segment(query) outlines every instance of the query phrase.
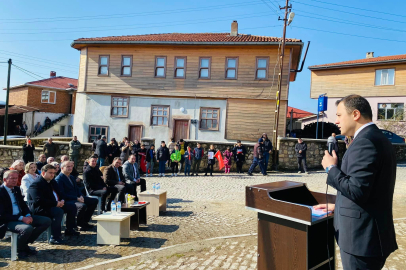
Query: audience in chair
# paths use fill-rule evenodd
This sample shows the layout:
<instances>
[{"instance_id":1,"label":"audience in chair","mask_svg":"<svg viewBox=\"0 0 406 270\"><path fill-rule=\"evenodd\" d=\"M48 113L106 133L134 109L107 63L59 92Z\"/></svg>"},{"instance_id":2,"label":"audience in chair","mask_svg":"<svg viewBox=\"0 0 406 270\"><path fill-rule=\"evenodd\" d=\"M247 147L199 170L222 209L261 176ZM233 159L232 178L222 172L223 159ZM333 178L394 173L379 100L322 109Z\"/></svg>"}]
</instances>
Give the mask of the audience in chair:
<instances>
[{"instance_id":1,"label":"audience in chair","mask_svg":"<svg viewBox=\"0 0 406 270\"><path fill-rule=\"evenodd\" d=\"M28 244L32 244L51 224L51 219L43 216L33 215L27 206L23 199L20 189L17 185L18 179L18 172L14 170L9 170L4 173L4 184L0 188L0 239L3 238L7 230L18 234L17 249L19 259L23 259L29 256L38 254L36 250L29 247Z\"/></svg>"},{"instance_id":2,"label":"audience in chair","mask_svg":"<svg viewBox=\"0 0 406 270\"><path fill-rule=\"evenodd\" d=\"M125 184L125 178L122 172L122 168L121 165L122 163L120 158L116 157L114 159L112 164L106 168L105 168L103 176L104 180L108 187L113 187L117 188L119 197L118 201L125 202L124 198L127 191L128 191L127 187L130 189L132 186Z\"/></svg>"},{"instance_id":3,"label":"audience in chair","mask_svg":"<svg viewBox=\"0 0 406 270\"><path fill-rule=\"evenodd\" d=\"M125 178L126 185L129 193L135 196L137 201L137 189L136 191L137 186L141 186L141 192L145 191L146 189L146 183L145 179L141 179L139 171L137 167L136 159L135 155L130 155L127 161L124 163L123 168L123 174Z\"/></svg>"}]
</instances>

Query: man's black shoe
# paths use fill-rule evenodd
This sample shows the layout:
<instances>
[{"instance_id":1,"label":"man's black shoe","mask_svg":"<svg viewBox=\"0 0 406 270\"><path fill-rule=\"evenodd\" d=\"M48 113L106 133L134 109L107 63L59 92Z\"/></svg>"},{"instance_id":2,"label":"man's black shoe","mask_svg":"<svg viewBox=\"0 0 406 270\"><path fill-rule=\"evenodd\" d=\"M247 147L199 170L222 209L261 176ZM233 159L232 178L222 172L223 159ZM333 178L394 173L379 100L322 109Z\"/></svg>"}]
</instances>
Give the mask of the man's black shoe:
<instances>
[{"instance_id":1,"label":"man's black shoe","mask_svg":"<svg viewBox=\"0 0 406 270\"><path fill-rule=\"evenodd\" d=\"M27 246L25 250L23 250L27 253L28 253L29 256L34 256L38 254L38 252L35 248L31 248Z\"/></svg>"},{"instance_id":2,"label":"man's black shoe","mask_svg":"<svg viewBox=\"0 0 406 270\"><path fill-rule=\"evenodd\" d=\"M78 225L82 228L86 227L85 228L93 229L94 227L95 226L88 223L82 223L84 224L80 224ZM138 199L137 197L136 199Z\"/></svg>"},{"instance_id":3,"label":"man's black shoe","mask_svg":"<svg viewBox=\"0 0 406 270\"><path fill-rule=\"evenodd\" d=\"M192 176L195 174L193 173L191 174L189 175Z\"/></svg>"},{"instance_id":4,"label":"man's black shoe","mask_svg":"<svg viewBox=\"0 0 406 270\"><path fill-rule=\"evenodd\" d=\"M198 173L196 173L196 176L198 176Z\"/></svg>"},{"instance_id":5,"label":"man's black shoe","mask_svg":"<svg viewBox=\"0 0 406 270\"><path fill-rule=\"evenodd\" d=\"M248 175L252 176L254 175L250 172L248 172Z\"/></svg>"},{"instance_id":6,"label":"man's black shoe","mask_svg":"<svg viewBox=\"0 0 406 270\"><path fill-rule=\"evenodd\" d=\"M78 232L74 230L65 230L65 236L76 236L80 235L80 232Z\"/></svg>"},{"instance_id":7,"label":"man's black shoe","mask_svg":"<svg viewBox=\"0 0 406 270\"><path fill-rule=\"evenodd\" d=\"M51 237L50 241L49 239L49 244L56 245L63 245L67 242L66 241L60 238L53 238Z\"/></svg>"},{"instance_id":8,"label":"man's black shoe","mask_svg":"<svg viewBox=\"0 0 406 270\"><path fill-rule=\"evenodd\" d=\"M19 259L22 260L20 259L25 259L29 257L30 256L28 252L24 251L18 251L18 252L17 254Z\"/></svg>"},{"instance_id":9,"label":"man's black shoe","mask_svg":"<svg viewBox=\"0 0 406 270\"><path fill-rule=\"evenodd\" d=\"M267 176L267 174L263 174L263 176Z\"/></svg>"}]
</instances>

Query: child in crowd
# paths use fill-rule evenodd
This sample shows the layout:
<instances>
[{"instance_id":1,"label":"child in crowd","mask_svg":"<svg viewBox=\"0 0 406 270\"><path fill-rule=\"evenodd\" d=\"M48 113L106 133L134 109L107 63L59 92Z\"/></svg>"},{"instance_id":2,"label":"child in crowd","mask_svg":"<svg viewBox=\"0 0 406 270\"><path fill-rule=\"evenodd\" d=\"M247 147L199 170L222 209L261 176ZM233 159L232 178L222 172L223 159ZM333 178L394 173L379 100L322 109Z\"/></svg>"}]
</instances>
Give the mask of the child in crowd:
<instances>
[{"instance_id":1,"label":"child in crowd","mask_svg":"<svg viewBox=\"0 0 406 270\"><path fill-rule=\"evenodd\" d=\"M150 172L150 176L154 176L153 175L154 162L156 161L155 157L155 153L154 144L152 144L148 150L146 154L146 160L147 164L146 169L146 175L148 178L148 172Z\"/></svg>"},{"instance_id":2,"label":"child in crowd","mask_svg":"<svg viewBox=\"0 0 406 270\"><path fill-rule=\"evenodd\" d=\"M183 154L184 160L184 170L185 176L190 176L190 172L193 161L194 156L190 146L187 146L187 148L184 155Z\"/></svg>"},{"instance_id":3,"label":"child in crowd","mask_svg":"<svg viewBox=\"0 0 406 270\"><path fill-rule=\"evenodd\" d=\"M177 176L178 170L178 165L181 159L181 154L179 150L179 146L177 145L175 145L173 150L172 151L170 158L171 160L172 176Z\"/></svg>"},{"instance_id":4,"label":"child in crowd","mask_svg":"<svg viewBox=\"0 0 406 270\"><path fill-rule=\"evenodd\" d=\"M225 169L225 173L230 173L230 168L231 166L233 153L230 151L230 147L227 147L226 151L223 152L223 156Z\"/></svg>"},{"instance_id":5,"label":"child in crowd","mask_svg":"<svg viewBox=\"0 0 406 270\"><path fill-rule=\"evenodd\" d=\"M215 156L214 158L215 152L214 145L210 145L210 149L209 149L207 154L208 158L208 161L205 176L207 176L207 174L209 171L210 169L210 176L212 176L213 171L213 167L215 163Z\"/></svg>"},{"instance_id":6,"label":"child in crowd","mask_svg":"<svg viewBox=\"0 0 406 270\"><path fill-rule=\"evenodd\" d=\"M243 165L245 161L246 150L244 146L242 144L240 140L238 140L236 145L235 145L233 150L234 154L234 158L236 162L237 168L237 173L243 173L242 168Z\"/></svg>"}]
</instances>

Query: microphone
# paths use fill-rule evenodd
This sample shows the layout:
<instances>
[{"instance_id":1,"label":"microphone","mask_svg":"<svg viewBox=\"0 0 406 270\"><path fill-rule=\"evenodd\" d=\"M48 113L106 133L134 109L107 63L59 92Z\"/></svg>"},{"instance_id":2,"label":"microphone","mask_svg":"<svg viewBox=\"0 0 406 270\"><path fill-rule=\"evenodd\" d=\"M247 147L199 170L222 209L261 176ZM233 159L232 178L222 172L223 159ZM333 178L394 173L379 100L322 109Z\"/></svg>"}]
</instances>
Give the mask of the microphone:
<instances>
[{"instance_id":1,"label":"microphone","mask_svg":"<svg viewBox=\"0 0 406 270\"><path fill-rule=\"evenodd\" d=\"M327 141L328 147L328 152L332 157L332 152L334 148L334 143L335 145L336 139L332 136L330 136Z\"/></svg>"}]
</instances>

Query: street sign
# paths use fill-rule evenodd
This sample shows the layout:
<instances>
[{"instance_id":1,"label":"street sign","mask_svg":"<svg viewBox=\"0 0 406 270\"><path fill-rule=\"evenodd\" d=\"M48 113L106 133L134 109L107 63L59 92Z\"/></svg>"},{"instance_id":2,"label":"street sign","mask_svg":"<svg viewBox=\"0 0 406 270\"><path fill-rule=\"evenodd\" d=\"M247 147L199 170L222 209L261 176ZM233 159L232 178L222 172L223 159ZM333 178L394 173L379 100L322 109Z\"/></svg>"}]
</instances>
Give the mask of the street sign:
<instances>
[{"instance_id":1,"label":"street sign","mask_svg":"<svg viewBox=\"0 0 406 270\"><path fill-rule=\"evenodd\" d=\"M320 96L318 99L318 112L322 112L327 110L327 100L328 100L327 96Z\"/></svg>"}]
</instances>

